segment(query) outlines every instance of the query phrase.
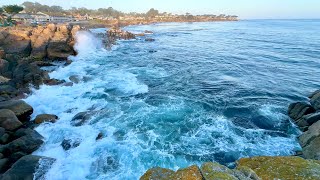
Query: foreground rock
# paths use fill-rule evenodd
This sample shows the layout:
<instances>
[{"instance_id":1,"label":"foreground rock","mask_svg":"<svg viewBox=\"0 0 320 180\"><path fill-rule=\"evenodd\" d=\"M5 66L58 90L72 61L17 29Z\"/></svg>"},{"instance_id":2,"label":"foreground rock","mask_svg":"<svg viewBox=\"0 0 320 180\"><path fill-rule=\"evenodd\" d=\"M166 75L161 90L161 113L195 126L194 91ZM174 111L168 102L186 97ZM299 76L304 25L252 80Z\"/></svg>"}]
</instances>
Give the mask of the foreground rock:
<instances>
[{"instance_id":1,"label":"foreground rock","mask_svg":"<svg viewBox=\"0 0 320 180\"><path fill-rule=\"evenodd\" d=\"M51 158L44 157L31 155L29 155L23 157L19 160L7 171L0 177L3 180L28 180L39 179L43 179L45 174L55 160Z\"/></svg>"},{"instance_id":2,"label":"foreground rock","mask_svg":"<svg viewBox=\"0 0 320 180\"><path fill-rule=\"evenodd\" d=\"M29 105L23 101L21 100L12 100L10 101L6 101L0 102L0 109L7 109L12 111L17 116L20 121L25 122L29 120L30 118L30 116L33 112L33 108Z\"/></svg>"},{"instance_id":3,"label":"foreground rock","mask_svg":"<svg viewBox=\"0 0 320 180\"><path fill-rule=\"evenodd\" d=\"M314 160L306 160L302 158L298 157L255 157L251 158L243 158L238 161L238 168L246 167L252 169L260 178L265 179L285 179L289 180L294 179L302 179L306 180L310 179L320 179L320 161Z\"/></svg>"},{"instance_id":4,"label":"foreground rock","mask_svg":"<svg viewBox=\"0 0 320 180\"><path fill-rule=\"evenodd\" d=\"M187 168L181 169L176 172L169 169L159 168L153 168L147 171L140 179L143 180L188 180L192 179L207 180L259 180L280 179L287 180L296 179L313 180L320 179L320 161L314 160L306 160L302 158L293 156L291 157L263 157L245 158L238 160L236 169L231 169L225 166L221 165L217 163L209 162L202 165L200 169L194 165Z\"/></svg>"},{"instance_id":5,"label":"foreground rock","mask_svg":"<svg viewBox=\"0 0 320 180\"><path fill-rule=\"evenodd\" d=\"M303 158L320 160L320 106L319 108L320 102L320 90L313 92L309 97L309 102L301 102L293 103L289 106L288 113L290 117L297 126L304 132L299 138L299 142L302 148L302 154Z\"/></svg>"},{"instance_id":6,"label":"foreground rock","mask_svg":"<svg viewBox=\"0 0 320 180\"><path fill-rule=\"evenodd\" d=\"M12 131L16 129L17 129L22 126L22 124L18 119L15 114L11 110L5 109L0 109L0 126L2 127L6 130Z\"/></svg>"}]
</instances>

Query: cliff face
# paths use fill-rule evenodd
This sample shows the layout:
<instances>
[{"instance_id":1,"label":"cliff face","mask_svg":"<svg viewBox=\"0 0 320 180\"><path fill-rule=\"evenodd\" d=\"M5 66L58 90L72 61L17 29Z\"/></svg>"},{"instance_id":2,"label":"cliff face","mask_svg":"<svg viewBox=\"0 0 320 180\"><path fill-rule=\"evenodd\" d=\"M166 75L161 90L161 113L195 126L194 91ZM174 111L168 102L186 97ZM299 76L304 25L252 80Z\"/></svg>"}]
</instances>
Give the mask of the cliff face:
<instances>
[{"instance_id":1,"label":"cliff face","mask_svg":"<svg viewBox=\"0 0 320 180\"><path fill-rule=\"evenodd\" d=\"M75 52L73 48L76 33L80 30L80 26L58 25L50 24L45 27L38 27L34 28L30 27L26 28L0 28L0 101L9 99L20 95L23 93L28 92L29 83L37 87L44 83L52 83L48 76L47 72L41 70L40 67L45 66L51 66L50 61L53 60L67 60L67 57L71 55L75 55Z\"/></svg>"},{"instance_id":2,"label":"cliff face","mask_svg":"<svg viewBox=\"0 0 320 180\"><path fill-rule=\"evenodd\" d=\"M55 59L66 59L70 55L76 54L73 49L74 40L76 32L80 30L80 26L75 26L63 25L57 26L53 24L50 24L46 27L28 28L20 29L8 28L0 29L0 47L2 47L7 56L13 55L21 57L29 57L40 60L44 58Z\"/></svg>"}]
</instances>

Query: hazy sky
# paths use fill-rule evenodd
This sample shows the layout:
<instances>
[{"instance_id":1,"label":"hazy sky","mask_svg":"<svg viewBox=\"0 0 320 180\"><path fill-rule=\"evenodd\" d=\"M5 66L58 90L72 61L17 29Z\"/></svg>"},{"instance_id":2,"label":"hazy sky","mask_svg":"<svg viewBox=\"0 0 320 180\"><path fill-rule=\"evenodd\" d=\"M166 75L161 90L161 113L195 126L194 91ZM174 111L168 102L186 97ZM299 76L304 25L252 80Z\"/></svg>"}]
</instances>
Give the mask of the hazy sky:
<instances>
[{"instance_id":1,"label":"hazy sky","mask_svg":"<svg viewBox=\"0 0 320 180\"><path fill-rule=\"evenodd\" d=\"M254 18L320 18L320 0L30 0L28 1L38 2L49 5L58 5L65 8L76 7L83 7L95 9L111 7L126 12L134 11L139 12L144 12L153 7L163 12L184 13L189 12L195 14L205 14L203 13L217 14L222 13L234 15L239 15L241 19ZM0 5L11 4L20 4L27 0L0 0Z\"/></svg>"}]
</instances>

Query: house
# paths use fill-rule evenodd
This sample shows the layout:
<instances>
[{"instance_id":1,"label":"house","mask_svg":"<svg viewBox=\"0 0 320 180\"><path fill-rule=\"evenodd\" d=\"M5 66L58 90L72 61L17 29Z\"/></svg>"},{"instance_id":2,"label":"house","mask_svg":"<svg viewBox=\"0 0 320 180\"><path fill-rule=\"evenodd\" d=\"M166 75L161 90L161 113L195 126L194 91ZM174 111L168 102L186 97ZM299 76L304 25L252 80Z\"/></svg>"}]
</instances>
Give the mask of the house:
<instances>
[{"instance_id":1,"label":"house","mask_svg":"<svg viewBox=\"0 0 320 180\"><path fill-rule=\"evenodd\" d=\"M50 16L47 14L40 12L37 13L30 16L34 17L34 20L37 22L49 22L50 20Z\"/></svg>"},{"instance_id":2,"label":"house","mask_svg":"<svg viewBox=\"0 0 320 180\"><path fill-rule=\"evenodd\" d=\"M12 19L13 20L14 20L18 22L30 23L34 21L34 16L33 18L30 14L24 13L19 13L17 14L16 14L11 17Z\"/></svg>"}]
</instances>

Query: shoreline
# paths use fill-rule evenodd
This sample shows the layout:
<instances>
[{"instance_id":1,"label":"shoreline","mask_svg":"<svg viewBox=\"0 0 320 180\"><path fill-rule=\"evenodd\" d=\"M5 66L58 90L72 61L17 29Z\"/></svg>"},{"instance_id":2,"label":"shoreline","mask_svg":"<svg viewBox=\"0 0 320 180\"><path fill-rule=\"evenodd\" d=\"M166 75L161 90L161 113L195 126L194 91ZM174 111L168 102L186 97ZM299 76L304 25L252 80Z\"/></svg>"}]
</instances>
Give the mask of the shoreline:
<instances>
[{"instance_id":1,"label":"shoreline","mask_svg":"<svg viewBox=\"0 0 320 180\"><path fill-rule=\"evenodd\" d=\"M276 165L273 163L277 162L279 166L286 162L290 162L290 166L298 166L297 162L301 163L305 163L311 166L316 166L317 163L297 157L293 156L288 156L284 157L262 157L244 158L239 160L241 166L236 168L239 170L232 170L228 168L218 164L210 163L205 163L201 168L193 166L189 168L183 169L176 172L170 170L159 168L152 169L145 174L147 175L141 178L151 179L160 174L164 174L170 177L178 178L182 178L188 177L191 173L196 174L199 178L210 179L202 175L209 174L213 177L218 174L222 177L244 177L242 176L252 179L259 179L259 174L261 177L261 173L254 172L254 165L269 165L271 164L264 164L265 161L272 163L271 165ZM308 123L307 117L308 119L311 113L313 119L315 114L320 108L317 104L319 100L320 104L320 94L317 90L314 95L310 96L313 103L299 103L299 107L296 108L297 104L289 106L289 111L288 113L297 125L305 130L307 125L307 129L314 129L314 125L318 125L320 121L317 123L315 122L306 124L304 121L301 126L301 118ZM53 122L59 118L52 115L48 116L38 117L38 122ZM125 39L129 35L124 33L125 31L115 31L115 40L120 39ZM54 85L63 84L67 86L72 85L60 80L51 80L47 85ZM43 64L44 60L40 59L36 64L32 64L33 70L39 71L35 66L45 66L51 64ZM18 118L22 115L18 114L15 114L20 121L26 117L30 117L31 110L29 110L28 113L23 115L23 118ZM28 159L36 159L39 161L40 158L35 157L26 155L22 160ZM310 138L314 139L314 135L304 141L311 143ZM314 134L314 132L309 132L307 131L303 134ZM223 171L212 171L217 168L219 169L223 169ZM33 130L32 126L28 126L26 122L26 127ZM64 59L65 55L61 56L64 62L68 60ZM64 34L69 36L72 30L71 28L70 32ZM264 169L265 173L269 173L268 169ZM316 104L315 108L309 104ZM262 175L262 177L266 178L270 176ZM276 174L278 169L273 169ZM16 163L22 163L19 159ZM70 51L75 55L74 50ZM0 108L1 109L6 109L10 107ZM47 160L51 162L53 160L49 159ZM10 101L11 98L5 99ZM27 66L26 64L22 64L23 66ZM8 53L4 52L5 56ZM66 46L67 41L64 42Z\"/></svg>"}]
</instances>

